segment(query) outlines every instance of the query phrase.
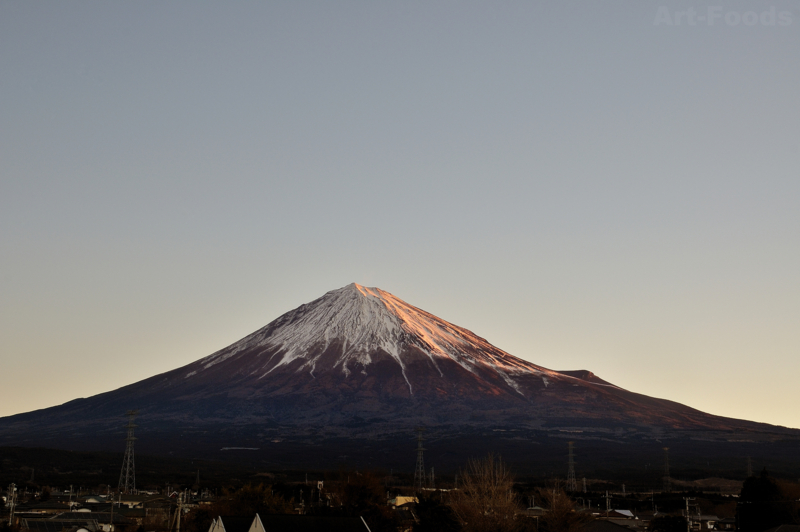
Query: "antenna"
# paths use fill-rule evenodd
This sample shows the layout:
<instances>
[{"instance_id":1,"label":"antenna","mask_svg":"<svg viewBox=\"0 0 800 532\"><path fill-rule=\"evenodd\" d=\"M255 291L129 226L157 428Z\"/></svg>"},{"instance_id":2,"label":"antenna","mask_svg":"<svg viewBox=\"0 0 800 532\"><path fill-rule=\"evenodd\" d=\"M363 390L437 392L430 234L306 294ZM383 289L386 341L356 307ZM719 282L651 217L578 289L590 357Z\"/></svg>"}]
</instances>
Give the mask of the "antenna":
<instances>
[{"instance_id":1,"label":"antenna","mask_svg":"<svg viewBox=\"0 0 800 532\"><path fill-rule=\"evenodd\" d=\"M573 452L574 442L570 441L568 444L569 453L568 460L568 473L566 485L566 491L573 492L577 491L574 466L574 457Z\"/></svg>"},{"instance_id":2,"label":"antenna","mask_svg":"<svg viewBox=\"0 0 800 532\"><path fill-rule=\"evenodd\" d=\"M128 410L125 415L128 417L126 445L126 449L121 472L118 489L122 493L129 494L135 492L135 475L134 452L134 443L136 439L134 436L134 429L137 425L134 424L134 419L138 414L138 410Z\"/></svg>"},{"instance_id":3,"label":"antenna","mask_svg":"<svg viewBox=\"0 0 800 532\"><path fill-rule=\"evenodd\" d=\"M426 475L424 465L423 453L425 449L423 447L423 432L426 430L422 427L418 427L416 430L417 434L418 447L417 448L417 460L414 478L414 485L416 489L420 490L424 489L426 481Z\"/></svg>"}]
</instances>

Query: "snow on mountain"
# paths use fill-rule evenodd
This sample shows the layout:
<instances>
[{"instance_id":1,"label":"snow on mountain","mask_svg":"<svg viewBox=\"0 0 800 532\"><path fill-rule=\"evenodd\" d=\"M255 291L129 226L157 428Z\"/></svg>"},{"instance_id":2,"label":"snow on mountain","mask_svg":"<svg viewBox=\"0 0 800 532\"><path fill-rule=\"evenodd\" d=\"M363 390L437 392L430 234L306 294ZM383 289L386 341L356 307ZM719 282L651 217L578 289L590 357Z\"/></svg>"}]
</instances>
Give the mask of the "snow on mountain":
<instances>
[{"instance_id":1,"label":"snow on mountain","mask_svg":"<svg viewBox=\"0 0 800 532\"><path fill-rule=\"evenodd\" d=\"M448 360L473 373L480 370L492 370L510 386L519 392L518 386L513 377L522 374L542 374L544 384L549 383L543 375L556 373L509 355L471 332L448 322L409 304L382 289L352 284L329 292L320 298L285 314L261 329L239 341L199 361L201 372L234 357L259 352L265 355L259 367L253 370L261 378L297 360L303 361L296 371L308 371L313 378L323 356L333 344L340 351L332 367L348 376L355 365L369 366L378 354L385 353L397 363L412 395L413 387L406 373L411 348L424 354L442 376L441 361ZM195 368L186 377L193 377L199 371Z\"/></svg>"}]
</instances>

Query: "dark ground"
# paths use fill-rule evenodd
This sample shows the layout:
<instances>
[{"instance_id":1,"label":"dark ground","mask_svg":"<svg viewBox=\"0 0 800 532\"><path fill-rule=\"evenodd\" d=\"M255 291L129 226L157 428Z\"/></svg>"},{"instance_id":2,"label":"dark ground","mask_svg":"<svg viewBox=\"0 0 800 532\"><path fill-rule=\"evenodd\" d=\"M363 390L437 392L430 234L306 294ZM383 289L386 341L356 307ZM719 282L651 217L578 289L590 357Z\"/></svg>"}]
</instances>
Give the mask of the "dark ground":
<instances>
[{"instance_id":1,"label":"dark ground","mask_svg":"<svg viewBox=\"0 0 800 532\"><path fill-rule=\"evenodd\" d=\"M199 468L202 485L218 487L271 480L277 475L284 479L301 478L307 473L322 479L324 471L371 470L394 476L392 483L402 483L413 474L416 458L415 434L397 434L393 439L367 440L289 438L272 441L237 440L233 447L252 447L256 449L221 449L216 439L207 442L193 433L160 440L155 434L139 433L136 445L136 486L193 485ZM579 484L584 476L591 482L604 481L602 489L620 490L623 482L629 491L662 490L664 469L664 447L669 447L670 476L680 482L712 477L742 481L746 477L747 457L751 457L753 471L757 473L765 466L774 477L796 480L800 477L800 441L793 438L756 442L705 441L686 438L675 438L668 440L575 440L575 469ZM476 433L443 439L429 438L425 443L425 469L435 468L439 488L453 481L453 476L472 457L482 457L491 452L500 455L518 479L538 483L567 477L567 438L545 434L502 436ZM0 447L0 487L14 482L22 486L33 477L36 485L60 486L64 484L95 486L102 484L117 485L125 446L124 433L112 441L96 441L82 450L76 441L74 450L59 450L40 447ZM102 451L115 446L120 452Z\"/></svg>"}]
</instances>

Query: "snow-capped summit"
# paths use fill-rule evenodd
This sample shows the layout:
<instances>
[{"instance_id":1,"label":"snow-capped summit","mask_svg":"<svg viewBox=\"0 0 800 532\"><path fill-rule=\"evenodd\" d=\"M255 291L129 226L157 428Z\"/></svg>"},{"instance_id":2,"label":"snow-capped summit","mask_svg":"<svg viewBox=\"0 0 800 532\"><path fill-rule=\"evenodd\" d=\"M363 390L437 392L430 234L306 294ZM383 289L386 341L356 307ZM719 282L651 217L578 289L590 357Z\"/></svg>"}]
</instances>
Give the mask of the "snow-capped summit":
<instances>
[{"instance_id":1,"label":"snow-capped summit","mask_svg":"<svg viewBox=\"0 0 800 532\"><path fill-rule=\"evenodd\" d=\"M353 283L342 288L328 292L320 298L285 314L258 331L200 361L201 369L193 368L186 378L194 376L232 358L257 356L259 368L252 368L262 378L283 367L292 365L296 372L307 372L314 378L322 371L338 371L347 376L356 370L368 374L370 365L387 357L395 362L412 395L415 391L406 369L408 364L422 357L443 377L442 365L452 361L471 373L490 370L502 379L513 389L518 389L512 375L552 372L509 355L471 332L411 305L383 290Z\"/></svg>"}]
</instances>

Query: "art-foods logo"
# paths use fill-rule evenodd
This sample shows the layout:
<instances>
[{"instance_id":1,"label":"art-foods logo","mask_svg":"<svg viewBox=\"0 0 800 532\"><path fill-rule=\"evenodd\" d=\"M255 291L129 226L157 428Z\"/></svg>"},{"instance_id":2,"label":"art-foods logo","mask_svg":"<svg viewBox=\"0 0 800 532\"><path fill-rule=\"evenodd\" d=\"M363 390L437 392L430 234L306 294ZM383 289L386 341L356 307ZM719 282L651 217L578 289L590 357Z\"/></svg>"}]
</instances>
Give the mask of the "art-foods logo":
<instances>
[{"instance_id":1,"label":"art-foods logo","mask_svg":"<svg viewBox=\"0 0 800 532\"><path fill-rule=\"evenodd\" d=\"M726 10L721 6L709 6L704 10L698 10L692 7L685 10L675 10L665 6L660 6L657 11L653 24L657 26L696 26L700 25L711 26L727 25L732 27L739 26L789 26L793 23L792 12L788 11L778 11L774 6L762 12Z\"/></svg>"}]
</instances>

